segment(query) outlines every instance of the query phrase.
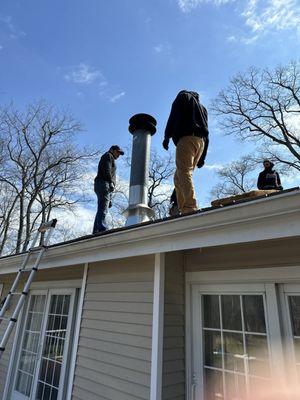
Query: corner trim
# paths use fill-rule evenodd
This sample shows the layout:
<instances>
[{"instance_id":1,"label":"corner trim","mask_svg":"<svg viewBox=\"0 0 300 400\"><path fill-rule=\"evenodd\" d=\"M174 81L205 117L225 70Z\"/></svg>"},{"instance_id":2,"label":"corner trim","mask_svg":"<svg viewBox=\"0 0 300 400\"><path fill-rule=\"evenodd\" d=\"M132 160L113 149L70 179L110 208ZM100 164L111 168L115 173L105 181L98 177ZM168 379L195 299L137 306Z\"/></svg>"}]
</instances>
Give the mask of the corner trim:
<instances>
[{"instance_id":1,"label":"corner trim","mask_svg":"<svg viewBox=\"0 0 300 400\"><path fill-rule=\"evenodd\" d=\"M68 383L67 391L66 400L71 400L74 381L76 362L78 348L79 342L80 332L82 316L83 306L84 299L88 273L88 268L89 264L85 262L80 294L78 303L78 307L74 332L74 342L73 342L71 358L70 363L70 369Z\"/></svg>"},{"instance_id":2,"label":"corner trim","mask_svg":"<svg viewBox=\"0 0 300 400\"><path fill-rule=\"evenodd\" d=\"M163 337L164 315L164 292L165 270L165 253L157 253L155 256L154 279L153 309L152 339L151 369L150 400L161 400L162 396L162 378L163 356Z\"/></svg>"}]
</instances>

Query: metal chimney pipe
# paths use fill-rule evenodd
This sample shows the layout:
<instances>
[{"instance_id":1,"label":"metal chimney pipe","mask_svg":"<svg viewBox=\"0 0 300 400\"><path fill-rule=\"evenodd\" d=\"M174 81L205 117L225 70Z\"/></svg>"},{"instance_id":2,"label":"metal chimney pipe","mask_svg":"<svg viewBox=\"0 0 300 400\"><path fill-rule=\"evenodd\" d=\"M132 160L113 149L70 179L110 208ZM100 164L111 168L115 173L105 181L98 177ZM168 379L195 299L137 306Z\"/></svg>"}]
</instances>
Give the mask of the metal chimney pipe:
<instances>
[{"instance_id":1,"label":"metal chimney pipe","mask_svg":"<svg viewBox=\"0 0 300 400\"><path fill-rule=\"evenodd\" d=\"M152 209L148 205L148 189L149 171L151 136L155 134L157 121L150 115L146 114L136 114L129 119L129 131L133 136L130 182L129 197L129 206L127 210L127 217L126 226L136 224L147 221L154 215Z\"/></svg>"}]
</instances>

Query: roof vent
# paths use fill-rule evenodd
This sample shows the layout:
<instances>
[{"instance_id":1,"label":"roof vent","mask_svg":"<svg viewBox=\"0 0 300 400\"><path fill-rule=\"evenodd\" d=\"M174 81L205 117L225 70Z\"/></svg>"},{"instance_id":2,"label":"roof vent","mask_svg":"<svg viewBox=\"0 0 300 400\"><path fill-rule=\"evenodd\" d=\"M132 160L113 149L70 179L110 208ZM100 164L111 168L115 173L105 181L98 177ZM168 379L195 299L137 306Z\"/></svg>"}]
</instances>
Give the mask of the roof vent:
<instances>
[{"instance_id":1,"label":"roof vent","mask_svg":"<svg viewBox=\"0 0 300 400\"><path fill-rule=\"evenodd\" d=\"M149 170L151 140L151 136L155 134L157 121L150 115L146 114L136 114L129 119L129 131L133 136L130 182L129 199L129 206L126 212L127 216L126 226L136 224L150 220L153 215L153 210L148 205L148 192Z\"/></svg>"}]
</instances>

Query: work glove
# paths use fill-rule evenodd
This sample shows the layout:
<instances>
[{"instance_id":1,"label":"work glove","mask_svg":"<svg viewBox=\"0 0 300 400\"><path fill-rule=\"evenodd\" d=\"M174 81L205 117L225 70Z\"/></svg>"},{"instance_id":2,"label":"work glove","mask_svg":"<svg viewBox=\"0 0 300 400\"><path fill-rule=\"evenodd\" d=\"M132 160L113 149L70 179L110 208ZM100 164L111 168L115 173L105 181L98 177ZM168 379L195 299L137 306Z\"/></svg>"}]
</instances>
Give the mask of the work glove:
<instances>
[{"instance_id":1,"label":"work glove","mask_svg":"<svg viewBox=\"0 0 300 400\"><path fill-rule=\"evenodd\" d=\"M115 189L115 184L112 182L109 183L109 188L110 192L113 192Z\"/></svg>"},{"instance_id":2,"label":"work glove","mask_svg":"<svg viewBox=\"0 0 300 400\"><path fill-rule=\"evenodd\" d=\"M163 141L162 145L165 150L168 150L169 148L169 138L165 138Z\"/></svg>"}]
</instances>

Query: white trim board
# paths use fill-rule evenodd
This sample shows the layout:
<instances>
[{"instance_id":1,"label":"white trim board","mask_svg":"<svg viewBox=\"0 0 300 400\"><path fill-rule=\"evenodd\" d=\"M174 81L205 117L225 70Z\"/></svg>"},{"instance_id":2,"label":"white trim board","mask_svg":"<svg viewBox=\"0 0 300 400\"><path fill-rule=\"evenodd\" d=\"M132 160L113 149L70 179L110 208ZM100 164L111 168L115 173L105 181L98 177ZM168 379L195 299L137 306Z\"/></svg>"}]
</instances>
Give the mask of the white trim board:
<instances>
[{"instance_id":1,"label":"white trim board","mask_svg":"<svg viewBox=\"0 0 300 400\"><path fill-rule=\"evenodd\" d=\"M164 291L165 269L165 254L156 254L155 257L154 285L153 302L153 312L152 335L152 344L151 367L151 377L150 396L150 400L161 400L162 390L162 374L163 352L163 336L164 314Z\"/></svg>"},{"instance_id":2,"label":"white trim board","mask_svg":"<svg viewBox=\"0 0 300 400\"><path fill-rule=\"evenodd\" d=\"M49 248L41 262L40 269L60 267L121 258L172 251L232 244L239 243L247 243L267 240L300 236L300 210L299 205L300 191L295 191L272 197L260 199L255 201L211 210L166 221L134 227L130 229L113 232L107 235L90 237L85 239ZM25 254L0 259L0 274L5 274L17 271Z\"/></svg>"},{"instance_id":3,"label":"white trim board","mask_svg":"<svg viewBox=\"0 0 300 400\"><path fill-rule=\"evenodd\" d=\"M74 338L70 360L70 367L68 383L66 398L66 400L71 400L72 395L72 391L74 380L76 363L80 332L81 322L85 292L86 285L88 272L88 264L86 263L84 267L83 279L82 280L80 295L77 308L76 318L74 330L73 335L74 333Z\"/></svg>"},{"instance_id":4,"label":"white trim board","mask_svg":"<svg viewBox=\"0 0 300 400\"><path fill-rule=\"evenodd\" d=\"M43 288L51 289L60 288L81 288L82 283L82 279L73 279L75 280L69 279L71 280L60 280L42 281L32 282L30 289L31 290Z\"/></svg>"},{"instance_id":5,"label":"white trim board","mask_svg":"<svg viewBox=\"0 0 300 400\"><path fill-rule=\"evenodd\" d=\"M213 282L213 285L225 283L237 283L241 282L254 283L259 282L270 283L281 282L279 283L290 282L295 282L295 280L300 280L300 265L295 266L283 267L267 267L243 269L223 270L204 271L186 272L186 284L201 283L206 283Z\"/></svg>"}]
</instances>

